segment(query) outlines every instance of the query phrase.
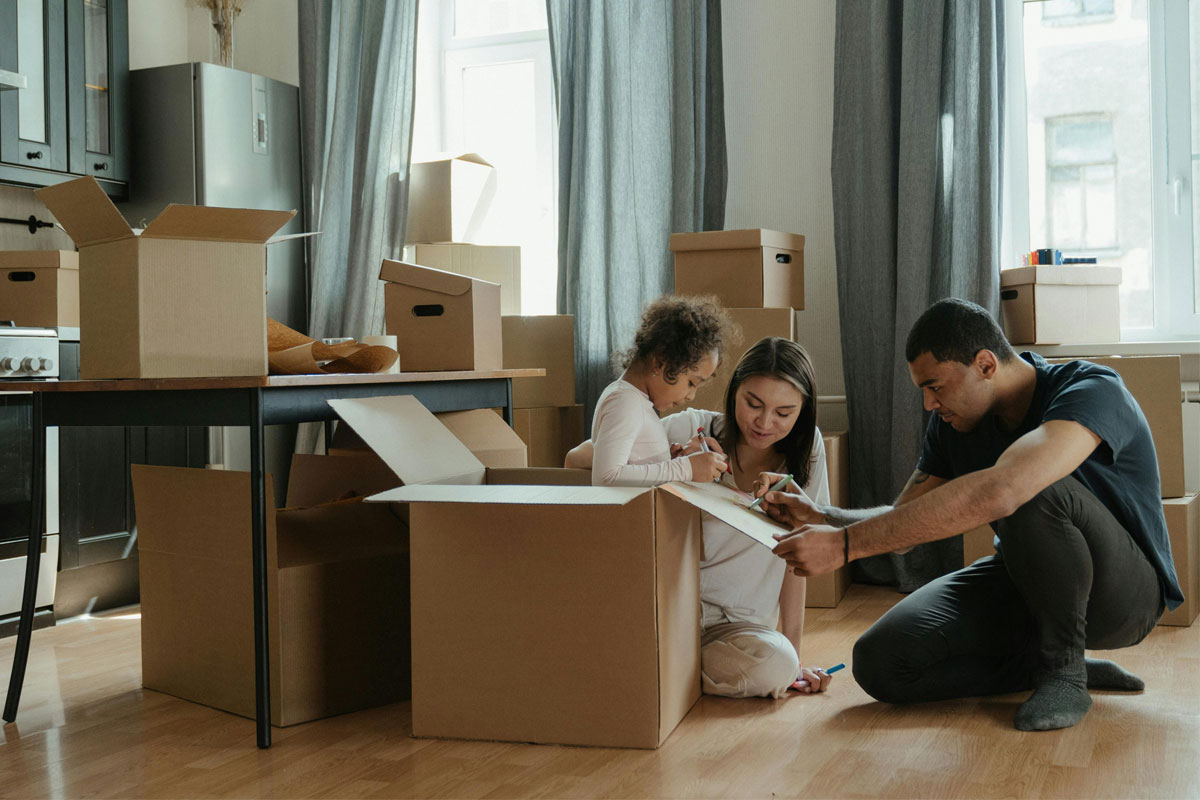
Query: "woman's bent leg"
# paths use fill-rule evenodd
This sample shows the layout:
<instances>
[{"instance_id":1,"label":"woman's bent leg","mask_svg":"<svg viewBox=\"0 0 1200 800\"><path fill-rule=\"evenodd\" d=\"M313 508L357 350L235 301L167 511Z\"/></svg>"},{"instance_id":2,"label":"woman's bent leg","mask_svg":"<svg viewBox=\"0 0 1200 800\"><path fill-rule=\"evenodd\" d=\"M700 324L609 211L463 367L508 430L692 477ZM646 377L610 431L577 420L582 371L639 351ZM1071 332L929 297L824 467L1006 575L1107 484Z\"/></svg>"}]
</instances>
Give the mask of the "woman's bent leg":
<instances>
[{"instance_id":1,"label":"woman's bent leg","mask_svg":"<svg viewBox=\"0 0 1200 800\"><path fill-rule=\"evenodd\" d=\"M781 632L751 623L726 623L709 628L703 632L701 656L703 693L731 697L782 697L798 676L800 663L792 643Z\"/></svg>"}]
</instances>

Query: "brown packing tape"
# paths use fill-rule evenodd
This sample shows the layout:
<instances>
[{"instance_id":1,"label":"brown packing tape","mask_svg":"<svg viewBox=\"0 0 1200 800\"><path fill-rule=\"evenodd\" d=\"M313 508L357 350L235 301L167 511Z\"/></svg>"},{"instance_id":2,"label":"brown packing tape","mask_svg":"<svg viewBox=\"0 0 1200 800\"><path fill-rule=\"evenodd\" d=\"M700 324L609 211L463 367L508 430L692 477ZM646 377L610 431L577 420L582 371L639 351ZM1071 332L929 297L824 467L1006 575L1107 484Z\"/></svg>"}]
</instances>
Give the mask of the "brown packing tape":
<instances>
[{"instance_id":1,"label":"brown packing tape","mask_svg":"<svg viewBox=\"0 0 1200 800\"><path fill-rule=\"evenodd\" d=\"M269 370L271 374L306 374L379 373L387 371L400 357L397 351L385 346L370 346L354 341L330 345L315 340L272 319L268 319L268 330L267 334Z\"/></svg>"}]
</instances>

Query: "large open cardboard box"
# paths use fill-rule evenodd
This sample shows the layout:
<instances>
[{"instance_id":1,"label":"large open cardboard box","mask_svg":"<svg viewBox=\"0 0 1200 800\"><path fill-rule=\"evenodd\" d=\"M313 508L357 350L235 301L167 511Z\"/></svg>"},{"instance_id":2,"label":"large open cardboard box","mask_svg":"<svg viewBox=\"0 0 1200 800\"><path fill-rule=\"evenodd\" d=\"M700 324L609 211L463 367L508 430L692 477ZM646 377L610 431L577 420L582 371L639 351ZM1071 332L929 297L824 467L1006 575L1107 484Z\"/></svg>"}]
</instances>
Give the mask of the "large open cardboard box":
<instances>
[{"instance_id":1,"label":"large open cardboard box","mask_svg":"<svg viewBox=\"0 0 1200 800\"><path fill-rule=\"evenodd\" d=\"M391 506L353 499L329 503L345 492L373 492L396 482L392 474L378 472L372 461L351 457L309 457L293 464L287 508L267 513L268 603L272 725L285 726L400 700L409 696L408 531ZM143 686L247 717L255 716L249 473L135 465L132 470L139 533ZM273 497L269 475L265 495Z\"/></svg>"},{"instance_id":2,"label":"large open cardboard box","mask_svg":"<svg viewBox=\"0 0 1200 800\"><path fill-rule=\"evenodd\" d=\"M12 321L17 326L52 327L79 327L79 261L77 252L58 250L38 251L0 251L0 320Z\"/></svg>"},{"instance_id":3,"label":"large open cardboard box","mask_svg":"<svg viewBox=\"0 0 1200 800\"><path fill-rule=\"evenodd\" d=\"M380 279L384 281L386 333L397 336L400 361L405 371L500 370L503 364L502 335L500 307L500 287L496 284L431 268L384 259L381 264Z\"/></svg>"},{"instance_id":4,"label":"large open cardboard box","mask_svg":"<svg viewBox=\"0 0 1200 800\"><path fill-rule=\"evenodd\" d=\"M503 364L505 369L532 367L545 368L546 376L512 379L513 408L533 408L551 406L571 406L575 404L574 315L545 315L541 316L502 316L503 346Z\"/></svg>"},{"instance_id":5,"label":"large open cardboard box","mask_svg":"<svg viewBox=\"0 0 1200 800\"><path fill-rule=\"evenodd\" d=\"M500 285L501 313L505 315L519 315L521 311L521 258L520 247L515 246L477 245L448 242L409 245L404 252L412 254L405 258L413 263L483 280Z\"/></svg>"},{"instance_id":6,"label":"large open cardboard box","mask_svg":"<svg viewBox=\"0 0 1200 800\"><path fill-rule=\"evenodd\" d=\"M699 602L700 508L725 518L744 513L776 530L759 515L696 497L694 484L670 484L654 489L551 485L591 483L588 470L488 470L411 396L329 402L407 485L371 498L376 501L409 503L412 549L413 733L423 736L622 747L655 748L664 741L700 695L700 606ZM482 669L490 690L476 692Z\"/></svg>"},{"instance_id":7,"label":"large open cardboard box","mask_svg":"<svg viewBox=\"0 0 1200 800\"><path fill-rule=\"evenodd\" d=\"M410 180L406 239L407 243L430 243L445 242L482 244L479 238L496 193L497 183L495 168L478 154L466 153L459 156L411 164L409 171Z\"/></svg>"},{"instance_id":8,"label":"large open cardboard box","mask_svg":"<svg viewBox=\"0 0 1200 800\"><path fill-rule=\"evenodd\" d=\"M683 295L716 295L726 308L788 307L798 310L804 309L804 236L763 229L673 233L670 238L670 248L675 254L675 293Z\"/></svg>"},{"instance_id":9,"label":"large open cardboard box","mask_svg":"<svg viewBox=\"0 0 1200 800\"><path fill-rule=\"evenodd\" d=\"M1120 336L1119 290L1121 271L1120 267L1073 266L1034 266L1001 270L1001 309L1005 332L1010 342L1017 344L1061 344L1119 342Z\"/></svg>"},{"instance_id":10,"label":"large open cardboard box","mask_svg":"<svg viewBox=\"0 0 1200 800\"><path fill-rule=\"evenodd\" d=\"M94 178L90 176L37 190L37 194L79 247L80 335L80 377L84 379L242 376L259 376L268 374L266 334L266 244L297 212L170 205L139 234L133 231Z\"/></svg>"}]
</instances>

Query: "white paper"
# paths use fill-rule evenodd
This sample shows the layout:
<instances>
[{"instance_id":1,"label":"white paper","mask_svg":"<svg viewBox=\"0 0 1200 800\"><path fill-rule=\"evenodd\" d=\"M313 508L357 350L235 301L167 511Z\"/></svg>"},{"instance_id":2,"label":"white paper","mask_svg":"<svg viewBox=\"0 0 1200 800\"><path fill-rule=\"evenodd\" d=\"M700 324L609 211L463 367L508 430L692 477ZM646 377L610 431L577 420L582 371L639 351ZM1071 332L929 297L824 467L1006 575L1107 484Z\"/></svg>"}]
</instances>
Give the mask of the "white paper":
<instances>
[{"instance_id":1,"label":"white paper","mask_svg":"<svg viewBox=\"0 0 1200 800\"><path fill-rule=\"evenodd\" d=\"M713 482L698 483L682 482L671 482L660 487L733 527L769 549L773 549L778 543L773 534L787 532L791 529L777 523L768 517L760 506L754 509L747 508L754 498L727 485Z\"/></svg>"}]
</instances>

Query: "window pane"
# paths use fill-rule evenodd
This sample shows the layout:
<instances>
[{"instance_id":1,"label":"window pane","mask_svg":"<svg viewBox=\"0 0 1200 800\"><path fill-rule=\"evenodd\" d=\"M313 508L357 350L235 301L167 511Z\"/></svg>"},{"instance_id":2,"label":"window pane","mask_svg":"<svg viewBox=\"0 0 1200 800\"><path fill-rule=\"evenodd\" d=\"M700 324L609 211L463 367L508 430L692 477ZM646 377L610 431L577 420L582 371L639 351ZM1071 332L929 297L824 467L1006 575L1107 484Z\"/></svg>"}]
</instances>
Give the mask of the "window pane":
<instances>
[{"instance_id":1,"label":"window pane","mask_svg":"<svg viewBox=\"0 0 1200 800\"><path fill-rule=\"evenodd\" d=\"M475 37L534 30L543 30L547 28L545 0L454 0L454 37Z\"/></svg>"},{"instance_id":2,"label":"window pane","mask_svg":"<svg viewBox=\"0 0 1200 800\"><path fill-rule=\"evenodd\" d=\"M26 88L18 91L18 136L23 140L47 143L46 120L46 79L44 41L45 33L42 0L20 0L17 9L17 72L27 78Z\"/></svg>"},{"instance_id":3,"label":"window pane","mask_svg":"<svg viewBox=\"0 0 1200 800\"><path fill-rule=\"evenodd\" d=\"M1093 18L1083 16L1076 25L1045 24L1046 3L1023 4L1029 164L1030 235L1044 230L1052 241L1031 240L1031 249L1049 246L1097 257L1100 263L1122 267L1121 308L1123 328L1153 325L1152 256L1152 152L1150 134L1150 87L1146 0L1133 0L1111 5L1111 13ZM1056 165L1078 165L1082 170L1072 182ZM1101 9L1102 4L1081 3L1076 6L1084 12Z\"/></svg>"}]
</instances>

